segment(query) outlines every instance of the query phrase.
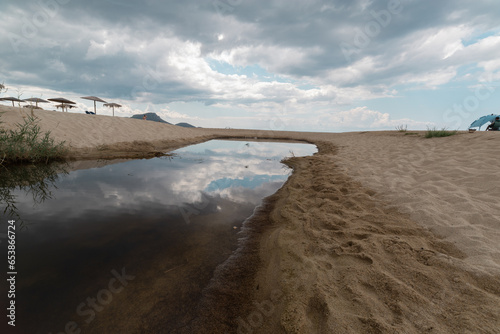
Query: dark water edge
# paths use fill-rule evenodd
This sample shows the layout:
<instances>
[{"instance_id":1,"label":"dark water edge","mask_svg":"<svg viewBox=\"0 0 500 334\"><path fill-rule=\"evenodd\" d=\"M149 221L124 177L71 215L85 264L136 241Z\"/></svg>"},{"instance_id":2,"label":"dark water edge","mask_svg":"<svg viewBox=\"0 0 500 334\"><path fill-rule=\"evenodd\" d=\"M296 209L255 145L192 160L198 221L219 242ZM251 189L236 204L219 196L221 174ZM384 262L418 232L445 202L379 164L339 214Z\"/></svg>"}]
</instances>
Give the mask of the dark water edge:
<instances>
[{"instance_id":1,"label":"dark water edge","mask_svg":"<svg viewBox=\"0 0 500 334\"><path fill-rule=\"evenodd\" d=\"M264 199L261 205L255 209L254 214L245 221L241 237L238 241L238 247L226 261L217 266L209 283L203 291L192 320L185 326L177 328L171 331L161 331L161 326L158 333L174 333L178 334L199 333L246 333L249 327L242 326L241 320L251 314L255 307L255 301L254 296L260 288L255 282L255 278L261 263L259 252L262 234L272 227L270 215L280 195L278 192Z\"/></svg>"},{"instance_id":2,"label":"dark water edge","mask_svg":"<svg viewBox=\"0 0 500 334\"><path fill-rule=\"evenodd\" d=\"M157 224L166 217L147 216L140 222L135 222L124 215L113 224L126 224L129 229L114 228L108 224L107 231L101 230L100 240L118 239L105 248L83 245L89 236L83 231L80 239L68 241L61 239L56 243L36 250L35 254L27 255L18 241L18 257L21 261L17 278L17 327L0 327L3 333L62 333L71 332L92 333L169 333L190 323L193 319L204 287L208 285L213 276L214 268L227 259L236 248L242 223L255 209L253 204L241 204L235 207L235 203L218 198L217 204L223 207L224 215L207 213L202 215L191 215L189 225L181 221L159 234ZM28 183L37 195L47 184L42 183ZM61 255L59 249L73 249L75 243L81 243L77 250ZM136 246L147 242L150 246L137 252ZM21 273L35 272L36 276L27 277ZM1 307L6 308L6 299L2 297ZM27 228L31 227L19 224L18 227ZM38 296L35 301L29 296ZM71 306L61 308L62 304ZM2 283L7 280L3 276ZM118 276L124 283L119 282Z\"/></svg>"},{"instance_id":3,"label":"dark water edge","mask_svg":"<svg viewBox=\"0 0 500 334\"><path fill-rule=\"evenodd\" d=\"M269 226L269 214L278 196L276 193L266 198L256 209L254 203L237 203L220 197L208 202L202 211L189 217L189 223L179 221L179 217L166 217L164 212L157 214L153 204L139 222L125 212L106 224L105 230L99 226L103 221L85 223L90 232L99 231L99 237L90 246L86 240L92 240L93 235L86 230L81 230L77 238L66 240L63 232L54 244L46 244L24 259L20 272L35 272L35 276L18 278L20 288L17 300L31 300L19 306L17 313L19 326L17 333L63 333L67 332L92 333L237 333L239 317L248 313L251 308L251 298L257 287L253 286L254 277L259 265L258 247L261 235ZM67 254L59 255L60 249L69 249ZM165 220L174 221L166 226L161 225ZM137 247L146 243L148 247Z\"/></svg>"}]
</instances>

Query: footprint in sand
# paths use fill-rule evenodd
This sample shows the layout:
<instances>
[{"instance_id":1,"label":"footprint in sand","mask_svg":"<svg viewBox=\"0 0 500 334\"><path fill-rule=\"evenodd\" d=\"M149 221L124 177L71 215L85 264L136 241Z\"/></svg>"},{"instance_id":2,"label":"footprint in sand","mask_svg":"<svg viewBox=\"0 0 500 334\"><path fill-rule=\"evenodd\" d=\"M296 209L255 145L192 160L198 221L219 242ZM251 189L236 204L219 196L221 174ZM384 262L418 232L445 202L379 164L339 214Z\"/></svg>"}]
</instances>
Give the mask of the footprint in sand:
<instances>
[{"instance_id":1,"label":"footprint in sand","mask_svg":"<svg viewBox=\"0 0 500 334\"><path fill-rule=\"evenodd\" d=\"M339 255L333 255L333 261L332 261L334 268L335 266L340 267L346 267L360 265L369 265L373 264L373 260L367 256L360 254L361 255L351 254L343 254Z\"/></svg>"}]
</instances>

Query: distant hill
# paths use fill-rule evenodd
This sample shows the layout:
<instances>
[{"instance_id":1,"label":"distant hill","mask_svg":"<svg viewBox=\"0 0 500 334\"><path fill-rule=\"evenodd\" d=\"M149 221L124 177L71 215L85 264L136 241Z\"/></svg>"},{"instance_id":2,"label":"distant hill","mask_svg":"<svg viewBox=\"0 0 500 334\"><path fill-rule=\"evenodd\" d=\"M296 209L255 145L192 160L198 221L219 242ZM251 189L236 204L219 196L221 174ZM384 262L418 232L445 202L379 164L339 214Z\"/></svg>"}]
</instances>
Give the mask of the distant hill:
<instances>
[{"instance_id":1,"label":"distant hill","mask_svg":"<svg viewBox=\"0 0 500 334\"><path fill-rule=\"evenodd\" d=\"M151 113L137 114L132 116L131 118L137 119L141 119L142 120L144 115L146 115L148 121L155 121L157 122L170 124L172 124L166 121L165 121L155 113L153 113L149 112Z\"/></svg>"},{"instance_id":2,"label":"distant hill","mask_svg":"<svg viewBox=\"0 0 500 334\"><path fill-rule=\"evenodd\" d=\"M194 128L196 127L188 123L182 122L183 123L179 123L175 124L175 125L188 128Z\"/></svg>"},{"instance_id":3,"label":"distant hill","mask_svg":"<svg viewBox=\"0 0 500 334\"><path fill-rule=\"evenodd\" d=\"M150 121L154 121L162 123L171 124L172 126L172 123L170 123L164 120L155 113L154 113L148 112L150 113L141 114L137 114L132 116L131 118L137 119L141 119L142 120L144 115L148 116L147 117L146 120ZM182 122L183 123L179 123L175 124L175 125L188 128L194 128L196 127L188 123Z\"/></svg>"}]
</instances>

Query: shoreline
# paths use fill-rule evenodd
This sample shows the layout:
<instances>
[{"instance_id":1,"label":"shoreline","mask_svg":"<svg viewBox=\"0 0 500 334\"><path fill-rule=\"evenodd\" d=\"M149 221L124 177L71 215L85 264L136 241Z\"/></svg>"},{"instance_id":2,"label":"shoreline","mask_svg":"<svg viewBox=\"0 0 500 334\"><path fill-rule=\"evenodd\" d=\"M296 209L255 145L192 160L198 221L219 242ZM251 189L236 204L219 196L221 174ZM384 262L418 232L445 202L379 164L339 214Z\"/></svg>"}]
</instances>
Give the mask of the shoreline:
<instances>
[{"instance_id":1,"label":"shoreline","mask_svg":"<svg viewBox=\"0 0 500 334\"><path fill-rule=\"evenodd\" d=\"M498 224L500 185L500 157L490 156L491 146L500 141L496 133L460 133L452 137L427 139L396 132L318 133L229 129L184 129L138 120L107 119L83 115L52 112L40 115L41 130L51 131L57 140L69 140L74 155L69 158L142 158L141 154L154 156L165 151L207 140L239 137L243 140L264 139L307 141L318 146L318 154L286 160L294 171L281 189L269 198L250 220L257 234L246 248L253 264L235 271L228 266L218 268L218 280L208 288L203 310L192 328L221 328L233 330L239 326L259 332L288 333L430 332L435 333L466 332L495 333L500 326L500 231ZM20 118L16 107L7 115L11 126ZM95 131L109 131L94 139ZM225 296L218 303L214 296ZM246 288L237 278L245 279ZM229 314L226 305L233 305ZM112 123L114 128L105 130Z\"/></svg>"},{"instance_id":2,"label":"shoreline","mask_svg":"<svg viewBox=\"0 0 500 334\"><path fill-rule=\"evenodd\" d=\"M253 272L255 280L248 281L246 291L241 285L240 277L233 272L241 272L241 264L230 261L220 268L209 291L209 302L231 289L232 295L240 298L238 316L220 321L227 304L210 303L203 309L211 311L203 315L200 327L217 331L279 333L352 333L375 332L436 333L465 332L495 333L500 323L497 315L500 310L500 275L475 270L462 261L468 256L454 244L443 239L377 197L375 192L366 188L341 171L338 165L334 167L334 182L326 183L320 175L311 177L307 170L324 170L324 164L331 162L328 152L335 156L337 148L330 144L319 142L319 152L314 156L289 159L288 164L295 170L280 190L269 198L251 219L253 238L246 246L245 262L259 265ZM317 188L314 195L307 187ZM218 326L232 322L232 327ZM326 216L321 211L335 213Z\"/></svg>"}]
</instances>

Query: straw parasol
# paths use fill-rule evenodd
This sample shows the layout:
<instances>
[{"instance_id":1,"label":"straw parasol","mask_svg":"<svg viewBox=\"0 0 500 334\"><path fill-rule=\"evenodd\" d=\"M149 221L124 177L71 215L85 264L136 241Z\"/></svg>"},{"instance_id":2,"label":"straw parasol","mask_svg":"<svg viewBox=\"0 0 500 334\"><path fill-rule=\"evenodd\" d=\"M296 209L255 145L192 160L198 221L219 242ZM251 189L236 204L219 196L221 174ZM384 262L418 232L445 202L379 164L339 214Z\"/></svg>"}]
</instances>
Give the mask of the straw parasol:
<instances>
[{"instance_id":1,"label":"straw parasol","mask_svg":"<svg viewBox=\"0 0 500 334\"><path fill-rule=\"evenodd\" d=\"M109 107L111 107L113 111L113 117L114 115L114 108L117 107L117 108L122 107L122 105L115 103L108 103L104 104L104 106Z\"/></svg>"},{"instance_id":2,"label":"straw parasol","mask_svg":"<svg viewBox=\"0 0 500 334\"><path fill-rule=\"evenodd\" d=\"M105 103L107 102L97 97L93 96L87 96L85 97L80 97L83 99L93 100L94 102L94 113L97 114L96 111L96 101L102 102Z\"/></svg>"},{"instance_id":3,"label":"straw parasol","mask_svg":"<svg viewBox=\"0 0 500 334\"><path fill-rule=\"evenodd\" d=\"M48 101L57 102L62 104L62 107L64 113L64 107L68 107L67 106L72 104L76 104L76 103L67 99L63 98L59 97L61 98L54 98L48 99Z\"/></svg>"},{"instance_id":4,"label":"straw parasol","mask_svg":"<svg viewBox=\"0 0 500 334\"><path fill-rule=\"evenodd\" d=\"M69 108L69 109L73 108L77 108L77 106L72 105L68 105L60 104L55 106L57 107L55 108L62 108L64 110L65 107L66 109Z\"/></svg>"},{"instance_id":5,"label":"straw parasol","mask_svg":"<svg viewBox=\"0 0 500 334\"><path fill-rule=\"evenodd\" d=\"M6 97L4 98L0 98L0 100L11 101L12 101L12 105L14 108L14 102L24 102L23 100L13 97Z\"/></svg>"},{"instance_id":6,"label":"straw parasol","mask_svg":"<svg viewBox=\"0 0 500 334\"><path fill-rule=\"evenodd\" d=\"M49 103L49 101L39 98L30 98L23 100L26 102L35 102L35 108L36 106L38 110L38 103Z\"/></svg>"}]
</instances>

